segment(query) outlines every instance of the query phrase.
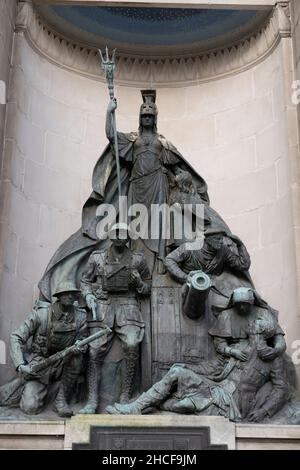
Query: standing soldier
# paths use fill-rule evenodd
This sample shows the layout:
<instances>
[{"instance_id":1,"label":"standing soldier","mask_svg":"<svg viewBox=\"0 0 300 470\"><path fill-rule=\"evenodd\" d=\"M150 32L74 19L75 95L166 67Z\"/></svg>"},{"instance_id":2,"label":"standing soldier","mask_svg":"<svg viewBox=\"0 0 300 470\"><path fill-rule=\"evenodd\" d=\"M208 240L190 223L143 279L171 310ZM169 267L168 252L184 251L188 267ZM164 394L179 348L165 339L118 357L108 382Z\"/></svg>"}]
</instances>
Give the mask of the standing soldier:
<instances>
[{"instance_id":1,"label":"standing soldier","mask_svg":"<svg viewBox=\"0 0 300 470\"><path fill-rule=\"evenodd\" d=\"M22 375L24 382L20 400L20 409L27 414L37 414L41 412L45 404L50 385L56 380L60 381L58 392L54 404L55 411L62 417L71 417L74 413L67 402L81 372L82 364L82 350L78 347L77 354L67 357L53 366L38 373L32 373L31 366L48 357L73 345L78 341L84 339L87 333L86 311L74 305L79 290L69 282L62 282L53 295L58 299L53 305L46 302L40 302L21 326L11 334L10 342L11 356L17 371ZM32 345L28 347L31 339Z\"/></svg>"},{"instance_id":2,"label":"standing soldier","mask_svg":"<svg viewBox=\"0 0 300 470\"><path fill-rule=\"evenodd\" d=\"M87 269L81 280L81 290L92 316L88 322L91 333L104 326L108 326L112 331L105 336L89 345L88 378L88 400L86 405L80 412L86 414L96 413L99 397L99 383L101 368L104 358L112 343L114 333L118 336L121 341L125 358L125 376L122 382L122 390L119 402L125 403L129 401L132 392L133 384L138 358L138 348L144 336L144 326L138 296L148 296L151 290L150 275L143 253L131 252L127 245L129 238L127 224L117 223L111 229L109 233L112 244L106 250L94 251L89 258Z\"/></svg>"}]
</instances>

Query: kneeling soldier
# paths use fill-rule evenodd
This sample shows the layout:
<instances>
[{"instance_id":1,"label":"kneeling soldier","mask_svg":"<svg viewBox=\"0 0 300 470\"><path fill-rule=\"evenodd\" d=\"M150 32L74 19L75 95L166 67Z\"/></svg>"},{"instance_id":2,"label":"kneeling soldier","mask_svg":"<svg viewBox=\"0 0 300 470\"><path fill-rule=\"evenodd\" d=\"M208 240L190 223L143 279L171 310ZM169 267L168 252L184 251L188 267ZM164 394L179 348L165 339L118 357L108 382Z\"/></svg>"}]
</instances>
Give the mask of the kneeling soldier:
<instances>
[{"instance_id":1,"label":"kneeling soldier","mask_svg":"<svg viewBox=\"0 0 300 470\"><path fill-rule=\"evenodd\" d=\"M54 381L59 380L59 389L54 404L55 411L62 417L71 417L73 413L67 402L82 368L82 349L78 347L77 354L69 356L50 367L38 373L32 373L31 367L40 361L68 347L85 338L87 334L86 311L74 305L79 291L70 282L64 282L59 285L54 295L58 299L53 305L45 302L40 302L21 326L11 334L10 342L11 356L18 372L22 374L24 381L24 385L20 401L20 408L27 414L37 414L41 412L44 406L50 386ZM28 347L29 340L33 343Z\"/></svg>"}]
</instances>

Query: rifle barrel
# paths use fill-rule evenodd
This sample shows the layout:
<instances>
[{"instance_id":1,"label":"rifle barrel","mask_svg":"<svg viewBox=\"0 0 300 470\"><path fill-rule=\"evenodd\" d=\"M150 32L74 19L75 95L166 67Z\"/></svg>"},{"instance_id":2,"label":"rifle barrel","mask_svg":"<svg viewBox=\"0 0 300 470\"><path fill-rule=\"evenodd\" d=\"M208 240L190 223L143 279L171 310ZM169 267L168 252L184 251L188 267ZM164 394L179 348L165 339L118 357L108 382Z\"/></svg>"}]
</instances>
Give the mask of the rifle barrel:
<instances>
[{"instance_id":1,"label":"rifle barrel","mask_svg":"<svg viewBox=\"0 0 300 470\"><path fill-rule=\"evenodd\" d=\"M110 328L106 326L106 327L86 338L77 342L77 344L70 346L63 350L58 352L34 365L31 368L34 373L38 372L42 370L56 362L63 359L67 356L71 354L76 350L78 346L80 347L84 346L97 339L110 332Z\"/></svg>"}]
</instances>

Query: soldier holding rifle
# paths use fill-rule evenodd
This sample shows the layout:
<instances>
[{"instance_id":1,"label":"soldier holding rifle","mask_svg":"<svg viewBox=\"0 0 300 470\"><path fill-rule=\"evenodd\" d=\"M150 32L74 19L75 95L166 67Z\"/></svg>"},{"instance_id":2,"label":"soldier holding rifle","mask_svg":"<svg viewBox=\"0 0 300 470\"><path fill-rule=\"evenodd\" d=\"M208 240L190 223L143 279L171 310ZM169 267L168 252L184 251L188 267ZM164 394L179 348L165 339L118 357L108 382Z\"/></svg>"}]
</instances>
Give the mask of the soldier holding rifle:
<instances>
[{"instance_id":1,"label":"soldier holding rifle","mask_svg":"<svg viewBox=\"0 0 300 470\"><path fill-rule=\"evenodd\" d=\"M10 342L11 356L18 373L18 378L0 388L0 405L19 405L21 410L27 414L33 415L41 412L47 401L51 385L57 381L59 385L57 394L54 403L54 408L60 417L69 417L74 414L68 402L82 369L82 353L86 351L88 343L99 337L104 332L98 332L97 338L87 336L86 312L75 304L79 292L74 285L69 282L62 282L54 294L57 300L54 304L39 301L30 315L18 329L11 334Z\"/></svg>"}]
</instances>

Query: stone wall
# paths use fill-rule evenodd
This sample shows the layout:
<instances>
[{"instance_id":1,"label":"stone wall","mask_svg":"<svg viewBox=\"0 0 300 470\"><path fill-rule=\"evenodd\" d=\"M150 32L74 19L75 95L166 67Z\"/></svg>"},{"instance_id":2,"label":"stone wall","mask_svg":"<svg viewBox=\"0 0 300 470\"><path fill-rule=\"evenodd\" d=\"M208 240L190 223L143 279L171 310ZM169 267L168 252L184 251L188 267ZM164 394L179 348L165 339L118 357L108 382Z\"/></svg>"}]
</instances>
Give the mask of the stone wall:
<instances>
[{"instance_id":1,"label":"stone wall","mask_svg":"<svg viewBox=\"0 0 300 470\"><path fill-rule=\"evenodd\" d=\"M297 79L300 79L300 5L299 1L295 0L291 0L291 5L292 27L293 39L294 45L295 67L295 75Z\"/></svg>"},{"instance_id":2,"label":"stone wall","mask_svg":"<svg viewBox=\"0 0 300 470\"><path fill-rule=\"evenodd\" d=\"M299 298L300 296L300 156L299 145L297 151L295 154L294 177L293 185L294 203L295 208L294 217L296 241L297 255L298 286ZM291 8L292 30L294 57L294 80L300 81L300 2L296 0L291 0ZM298 137L300 134L300 103L297 107L298 115Z\"/></svg>"},{"instance_id":3,"label":"stone wall","mask_svg":"<svg viewBox=\"0 0 300 470\"><path fill-rule=\"evenodd\" d=\"M16 10L16 0L0 0L0 77L0 173L1 169L3 147L3 143L5 122L5 114L6 108L5 104L7 99L6 93L8 86L10 69L13 38L14 23Z\"/></svg>"},{"instance_id":4,"label":"stone wall","mask_svg":"<svg viewBox=\"0 0 300 470\"><path fill-rule=\"evenodd\" d=\"M288 104L291 82L291 39L282 40L270 56L254 68L227 78L189 87L158 89L157 100L159 111L159 131L170 139L208 183L212 206L224 217L234 232L242 238L248 247L252 257L251 273L259 291L272 306L280 310L280 321L286 331L289 345L300 336L300 322L298 306L292 195L291 190L293 174L292 157L298 139L295 133L296 121L295 109ZM11 85L5 149L4 176L5 197L2 204L4 267L0 290L0 338L7 340L10 333L28 313L37 294L37 284L50 258L61 242L80 226L80 213L82 205L90 193L92 168L106 143L104 127L108 95L106 85L62 69L52 64L32 50L21 32L16 35L13 81ZM138 126L138 112L141 100L139 88L117 87L119 106L117 114L118 128L124 131L136 130ZM13 373L9 363L0 369L1 383Z\"/></svg>"},{"instance_id":5,"label":"stone wall","mask_svg":"<svg viewBox=\"0 0 300 470\"><path fill-rule=\"evenodd\" d=\"M3 180L3 156L6 114L7 108L6 104L9 98L8 94L9 82L11 74L11 59L13 43L15 18L16 14L16 0L0 0L0 207L1 205L1 201L5 196L5 184ZM4 245L4 240L2 240L2 228L4 220L2 218L2 214L0 214L0 281L2 277L2 265ZM2 336L0 332L0 365L5 361L6 351L6 347L5 343L1 341Z\"/></svg>"}]
</instances>

